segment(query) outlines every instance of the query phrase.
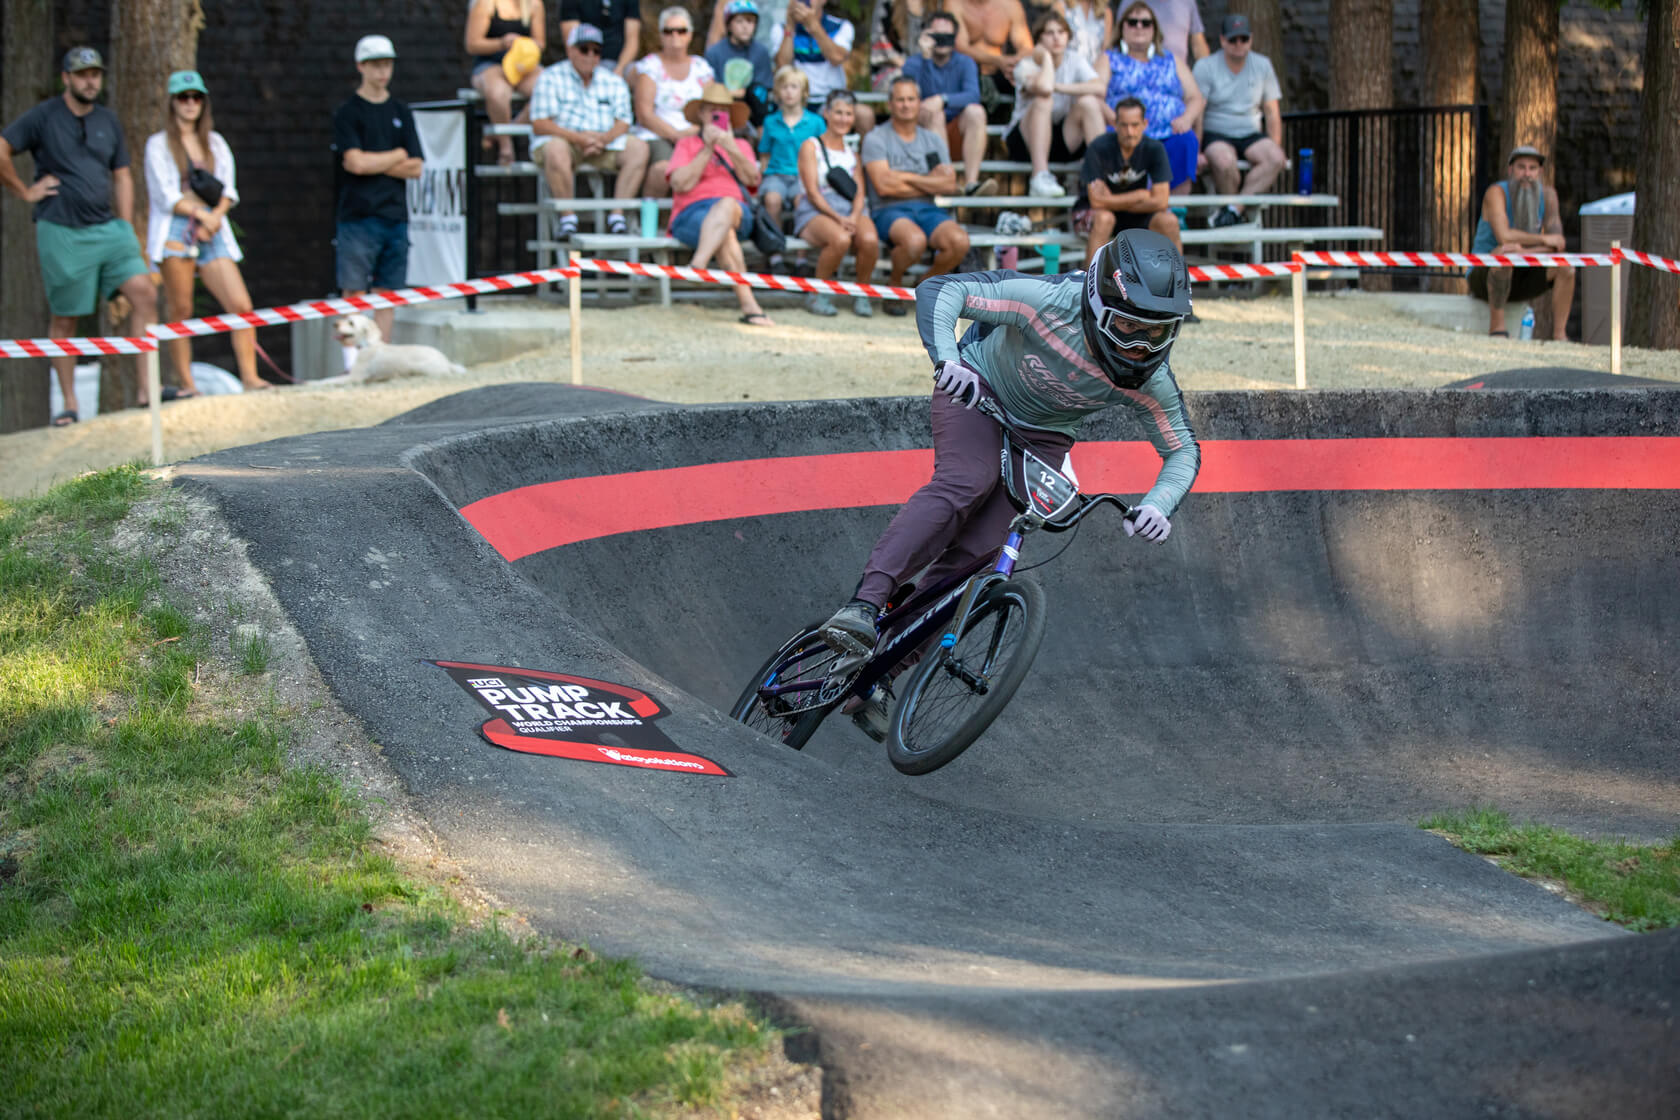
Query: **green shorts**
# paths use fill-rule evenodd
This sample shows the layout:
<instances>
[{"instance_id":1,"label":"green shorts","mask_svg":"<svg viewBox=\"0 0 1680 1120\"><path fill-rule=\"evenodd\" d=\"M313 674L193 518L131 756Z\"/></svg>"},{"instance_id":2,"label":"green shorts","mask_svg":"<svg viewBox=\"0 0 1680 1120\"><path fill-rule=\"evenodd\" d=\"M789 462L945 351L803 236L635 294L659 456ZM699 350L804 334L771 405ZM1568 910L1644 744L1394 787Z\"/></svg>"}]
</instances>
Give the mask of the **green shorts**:
<instances>
[{"instance_id":1,"label":"green shorts","mask_svg":"<svg viewBox=\"0 0 1680 1120\"><path fill-rule=\"evenodd\" d=\"M93 314L100 300L111 295L132 277L148 273L132 226L119 218L93 226L70 227L46 221L36 222L36 240L43 281L52 314L63 318Z\"/></svg>"}]
</instances>

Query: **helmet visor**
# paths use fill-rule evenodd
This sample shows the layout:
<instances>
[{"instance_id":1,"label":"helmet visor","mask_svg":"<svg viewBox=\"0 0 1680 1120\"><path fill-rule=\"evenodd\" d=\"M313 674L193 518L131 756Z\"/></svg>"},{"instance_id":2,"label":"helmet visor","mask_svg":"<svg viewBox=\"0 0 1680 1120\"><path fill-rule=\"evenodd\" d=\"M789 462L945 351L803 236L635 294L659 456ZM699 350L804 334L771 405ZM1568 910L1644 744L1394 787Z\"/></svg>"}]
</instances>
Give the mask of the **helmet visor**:
<instances>
[{"instance_id":1,"label":"helmet visor","mask_svg":"<svg viewBox=\"0 0 1680 1120\"><path fill-rule=\"evenodd\" d=\"M1162 319L1147 319L1126 315L1104 306L1093 298L1093 311L1097 330L1118 348L1127 349L1142 347L1151 352L1157 352L1171 345L1175 338L1182 320L1180 316L1172 316Z\"/></svg>"}]
</instances>

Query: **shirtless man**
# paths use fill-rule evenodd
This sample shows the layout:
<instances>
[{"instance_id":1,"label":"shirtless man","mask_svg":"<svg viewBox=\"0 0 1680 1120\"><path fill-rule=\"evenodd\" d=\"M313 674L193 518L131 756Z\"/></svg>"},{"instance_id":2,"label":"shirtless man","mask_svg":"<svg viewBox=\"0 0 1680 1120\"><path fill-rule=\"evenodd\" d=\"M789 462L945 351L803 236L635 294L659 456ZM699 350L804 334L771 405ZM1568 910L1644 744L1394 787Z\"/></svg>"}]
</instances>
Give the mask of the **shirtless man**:
<instances>
[{"instance_id":1,"label":"shirtless man","mask_svg":"<svg viewBox=\"0 0 1680 1120\"><path fill-rule=\"evenodd\" d=\"M958 22L957 50L974 58L982 75L1007 85L1016 63L1033 48L1031 33L1021 0L953 0L951 10Z\"/></svg>"}]
</instances>

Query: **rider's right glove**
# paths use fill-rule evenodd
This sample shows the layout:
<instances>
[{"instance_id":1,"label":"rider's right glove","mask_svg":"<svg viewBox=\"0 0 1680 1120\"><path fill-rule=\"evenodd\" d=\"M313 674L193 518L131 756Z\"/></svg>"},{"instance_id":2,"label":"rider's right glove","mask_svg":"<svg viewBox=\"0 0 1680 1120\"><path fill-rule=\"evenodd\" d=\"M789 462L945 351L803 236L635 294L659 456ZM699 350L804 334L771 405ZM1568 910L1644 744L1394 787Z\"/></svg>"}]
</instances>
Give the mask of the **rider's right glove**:
<instances>
[{"instance_id":1,"label":"rider's right glove","mask_svg":"<svg viewBox=\"0 0 1680 1120\"><path fill-rule=\"evenodd\" d=\"M1171 531L1171 523L1165 514L1153 505L1145 504L1136 508L1135 512L1136 516L1123 521L1124 530L1128 536L1137 534L1152 542L1160 542L1165 540Z\"/></svg>"},{"instance_id":2,"label":"rider's right glove","mask_svg":"<svg viewBox=\"0 0 1680 1120\"><path fill-rule=\"evenodd\" d=\"M971 410L980 398L980 381L978 373L959 360L942 360L935 369L935 387Z\"/></svg>"}]
</instances>

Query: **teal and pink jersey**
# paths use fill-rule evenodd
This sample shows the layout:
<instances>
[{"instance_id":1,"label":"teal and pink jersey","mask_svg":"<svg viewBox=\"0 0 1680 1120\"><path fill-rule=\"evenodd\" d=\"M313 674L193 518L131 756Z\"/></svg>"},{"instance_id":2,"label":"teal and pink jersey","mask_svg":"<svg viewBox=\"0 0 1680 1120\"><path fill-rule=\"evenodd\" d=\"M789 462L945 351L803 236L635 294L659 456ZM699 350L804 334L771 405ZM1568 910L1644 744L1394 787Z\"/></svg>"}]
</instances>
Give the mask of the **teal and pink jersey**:
<instances>
[{"instance_id":1,"label":"teal and pink jersey","mask_svg":"<svg viewBox=\"0 0 1680 1120\"><path fill-rule=\"evenodd\" d=\"M934 361L959 359L979 373L1013 421L1028 427L1075 436L1086 415L1103 409L1124 405L1136 415L1163 461L1156 483L1139 504L1152 504L1170 516L1188 493L1199 471L1200 451L1184 411L1181 394L1165 362L1137 390L1116 387L1091 355L1084 337L1082 311L1084 273L1077 272L1042 278L1006 271L944 275L924 281L917 290L917 324L926 349ZM961 318L973 322L959 342L955 332Z\"/></svg>"}]
</instances>

